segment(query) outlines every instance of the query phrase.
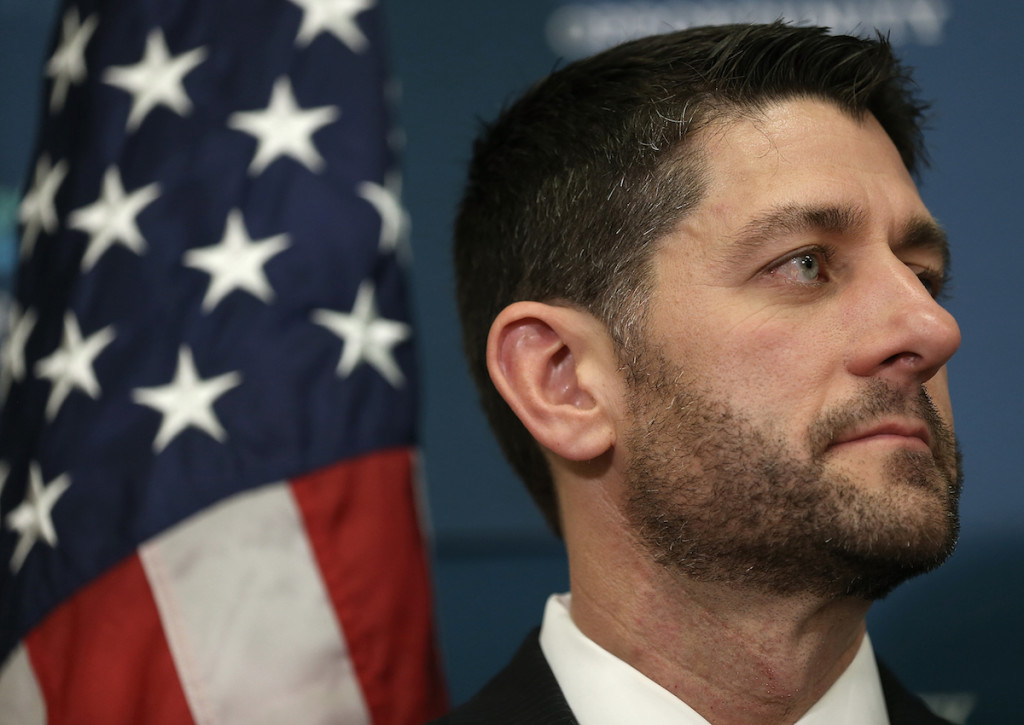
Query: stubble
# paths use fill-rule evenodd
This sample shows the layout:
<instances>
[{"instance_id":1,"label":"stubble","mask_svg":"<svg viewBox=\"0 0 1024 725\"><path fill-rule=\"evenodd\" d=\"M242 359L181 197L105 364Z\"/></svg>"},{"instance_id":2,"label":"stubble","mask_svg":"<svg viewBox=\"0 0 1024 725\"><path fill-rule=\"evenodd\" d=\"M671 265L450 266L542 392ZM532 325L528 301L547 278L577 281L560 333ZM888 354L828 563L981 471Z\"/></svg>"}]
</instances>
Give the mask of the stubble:
<instances>
[{"instance_id":1,"label":"stubble","mask_svg":"<svg viewBox=\"0 0 1024 725\"><path fill-rule=\"evenodd\" d=\"M923 388L913 396L878 381L869 381L856 397L821 415L807 430L805 450L796 450L771 421L770 411L756 423L713 395L681 382L679 371L661 355L649 351L631 371L629 407L634 424L626 442L628 451L626 514L639 541L659 563L695 580L730 583L777 595L854 596L877 600L907 579L937 567L953 552L959 532L958 502L962 479L959 450L954 437ZM829 444L843 432L889 414L923 419L931 433L931 452L900 450L885 454L880 485L865 486L841 472L830 459Z\"/></svg>"}]
</instances>

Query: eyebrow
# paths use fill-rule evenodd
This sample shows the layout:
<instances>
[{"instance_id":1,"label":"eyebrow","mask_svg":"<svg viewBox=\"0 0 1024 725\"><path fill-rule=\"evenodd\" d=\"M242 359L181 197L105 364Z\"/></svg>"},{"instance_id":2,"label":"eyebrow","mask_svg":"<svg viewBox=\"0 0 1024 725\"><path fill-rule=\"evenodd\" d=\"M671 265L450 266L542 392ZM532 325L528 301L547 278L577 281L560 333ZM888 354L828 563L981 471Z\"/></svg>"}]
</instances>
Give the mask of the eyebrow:
<instances>
[{"instance_id":1,"label":"eyebrow","mask_svg":"<svg viewBox=\"0 0 1024 725\"><path fill-rule=\"evenodd\" d=\"M854 206L792 204L773 208L753 218L734 237L734 251L754 253L766 244L780 237L810 232L838 234L855 234L866 226L867 216L866 211ZM901 226L891 244L893 251L922 250L937 252L942 260L943 272L948 273L951 258L947 236L941 225L929 216L919 216L909 220Z\"/></svg>"},{"instance_id":2,"label":"eyebrow","mask_svg":"<svg viewBox=\"0 0 1024 725\"><path fill-rule=\"evenodd\" d=\"M818 205L810 206L792 204L773 208L753 218L736 234L735 243L742 250L755 251L765 244L780 237L814 231L829 233L854 233L866 224L866 216L863 211L851 206Z\"/></svg>"}]
</instances>

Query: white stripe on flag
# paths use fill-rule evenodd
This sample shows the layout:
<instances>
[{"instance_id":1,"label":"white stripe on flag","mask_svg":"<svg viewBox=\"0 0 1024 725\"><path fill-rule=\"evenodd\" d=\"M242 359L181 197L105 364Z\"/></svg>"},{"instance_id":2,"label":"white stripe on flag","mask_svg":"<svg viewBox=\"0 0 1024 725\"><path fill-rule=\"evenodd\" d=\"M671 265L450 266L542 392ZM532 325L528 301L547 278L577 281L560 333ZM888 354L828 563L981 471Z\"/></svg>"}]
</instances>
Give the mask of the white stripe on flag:
<instances>
[{"instance_id":1,"label":"white stripe on flag","mask_svg":"<svg viewBox=\"0 0 1024 725\"><path fill-rule=\"evenodd\" d=\"M200 513L145 544L140 552L187 698L197 725L266 725L291 722L313 725L369 723L369 716L345 642L309 546L299 512L287 484L275 484L234 497Z\"/></svg>"},{"instance_id":2,"label":"white stripe on flag","mask_svg":"<svg viewBox=\"0 0 1024 725\"><path fill-rule=\"evenodd\" d=\"M11 654L0 672L0 712L4 725L46 725L46 708L26 650L22 644Z\"/></svg>"}]
</instances>

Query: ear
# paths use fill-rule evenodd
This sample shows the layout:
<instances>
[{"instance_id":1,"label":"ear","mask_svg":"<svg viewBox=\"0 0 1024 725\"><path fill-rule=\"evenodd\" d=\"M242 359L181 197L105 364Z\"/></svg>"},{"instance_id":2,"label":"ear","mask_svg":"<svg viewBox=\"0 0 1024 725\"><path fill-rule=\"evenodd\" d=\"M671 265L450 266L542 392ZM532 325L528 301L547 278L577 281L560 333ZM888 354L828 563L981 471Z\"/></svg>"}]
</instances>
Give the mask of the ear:
<instances>
[{"instance_id":1,"label":"ear","mask_svg":"<svg viewBox=\"0 0 1024 725\"><path fill-rule=\"evenodd\" d=\"M617 378L617 366L611 340L604 325L591 314L571 308L527 301L514 303L500 313L492 325L488 339L487 362L490 375L499 392L525 426L542 446L567 460L584 461L596 458L610 449L615 441L614 391Z\"/></svg>"}]
</instances>

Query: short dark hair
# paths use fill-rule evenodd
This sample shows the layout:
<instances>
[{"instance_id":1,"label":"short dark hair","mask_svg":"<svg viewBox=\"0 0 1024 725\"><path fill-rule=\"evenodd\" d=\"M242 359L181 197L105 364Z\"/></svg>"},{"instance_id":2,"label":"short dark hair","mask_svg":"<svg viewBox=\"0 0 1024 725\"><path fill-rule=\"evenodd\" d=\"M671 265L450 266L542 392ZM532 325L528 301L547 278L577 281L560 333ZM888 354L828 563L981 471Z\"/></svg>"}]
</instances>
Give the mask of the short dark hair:
<instances>
[{"instance_id":1,"label":"short dark hair","mask_svg":"<svg viewBox=\"0 0 1024 725\"><path fill-rule=\"evenodd\" d=\"M894 56L887 39L830 35L826 28L774 24L702 27L635 40L569 65L542 80L484 129L475 144L466 188L456 221L454 252L458 301L465 351L488 418L505 453L557 534L561 530L550 468L538 445L494 388L486 369L485 348L490 325L503 308L518 300L556 302L589 311L605 323L620 355L631 349L642 329L651 276L649 266L660 239L703 199L705 183L700 145L689 141L707 124L755 113L776 102L798 98L823 99L856 118L873 115L889 135L912 175L925 163L921 123L925 105L917 98L908 72Z\"/></svg>"}]
</instances>

